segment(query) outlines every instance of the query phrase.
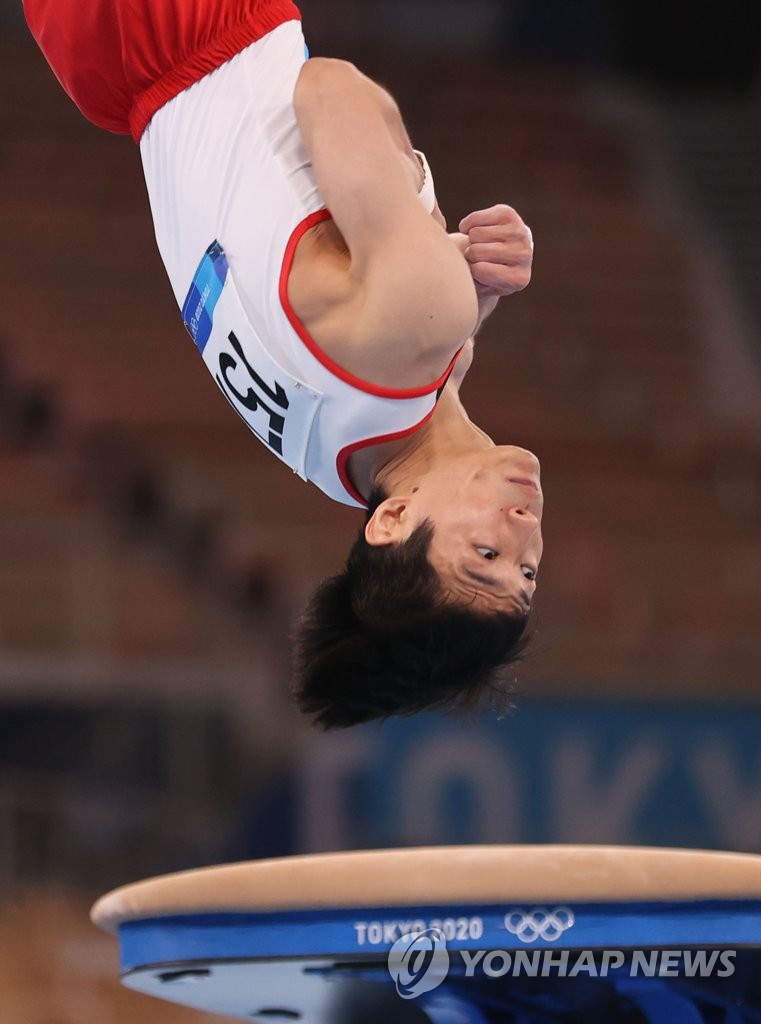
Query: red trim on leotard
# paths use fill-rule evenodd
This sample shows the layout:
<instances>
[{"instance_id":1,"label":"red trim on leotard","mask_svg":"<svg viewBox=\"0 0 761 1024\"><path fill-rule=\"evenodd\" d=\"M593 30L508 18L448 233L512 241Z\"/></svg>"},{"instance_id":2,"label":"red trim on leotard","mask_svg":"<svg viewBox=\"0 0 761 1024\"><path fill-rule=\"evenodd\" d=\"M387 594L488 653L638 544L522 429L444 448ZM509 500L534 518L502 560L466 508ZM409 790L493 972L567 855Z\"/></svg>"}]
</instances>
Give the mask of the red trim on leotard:
<instances>
[{"instance_id":1,"label":"red trim on leotard","mask_svg":"<svg viewBox=\"0 0 761 1024\"><path fill-rule=\"evenodd\" d=\"M281 304L292 327L314 357L333 374L354 388L379 397L394 399L409 399L427 396L437 391L446 381L462 349L458 350L441 376L434 382L426 386L409 389L395 389L373 384L355 376L337 364L319 347L293 309L288 296L288 282L297 246L306 232L318 223L331 219L329 210L323 209L308 216L297 225L290 237L284 255L280 277L279 290Z\"/></svg>"},{"instance_id":2,"label":"red trim on leotard","mask_svg":"<svg viewBox=\"0 0 761 1024\"><path fill-rule=\"evenodd\" d=\"M373 437L352 443L341 450L337 457L336 464L337 472L342 484L347 492L354 500L367 507L367 499L362 496L353 483L348 472L348 463L351 455L364 448L374 445L403 439L424 426L432 417L436 409L436 404L427 415L415 425L394 433Z\"/></svg>"}]
</instances>

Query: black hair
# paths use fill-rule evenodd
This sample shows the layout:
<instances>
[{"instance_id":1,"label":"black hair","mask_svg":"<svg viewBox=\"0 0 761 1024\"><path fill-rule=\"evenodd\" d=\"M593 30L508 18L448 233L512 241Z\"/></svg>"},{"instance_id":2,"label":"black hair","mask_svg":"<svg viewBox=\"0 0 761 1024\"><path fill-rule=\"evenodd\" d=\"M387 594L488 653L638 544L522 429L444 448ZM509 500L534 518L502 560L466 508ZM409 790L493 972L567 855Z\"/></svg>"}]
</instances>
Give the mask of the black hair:
<instances>
[{"instance_id":1,"label":"black hair","mask_svg":"<svg viewBox=\"0 0 761 1024\"><path fill-rule=\"evenodd\" d=\"M301 711L315 716L316 724L324 729L346 727L376 719L434 709L460 711L473 709L487 696L498 711L508 710L512 686L504 670L521 656L526 646L527 616L477 611L465 605L447 602L447 593L428 557L434 526L426 519L402 544L369 545L362 529L349 554L344 570L319 585L297 627L295 639L296 699ZM367 521L386 496L377 488L369 498Z\"/></svg>"}]
</instances>

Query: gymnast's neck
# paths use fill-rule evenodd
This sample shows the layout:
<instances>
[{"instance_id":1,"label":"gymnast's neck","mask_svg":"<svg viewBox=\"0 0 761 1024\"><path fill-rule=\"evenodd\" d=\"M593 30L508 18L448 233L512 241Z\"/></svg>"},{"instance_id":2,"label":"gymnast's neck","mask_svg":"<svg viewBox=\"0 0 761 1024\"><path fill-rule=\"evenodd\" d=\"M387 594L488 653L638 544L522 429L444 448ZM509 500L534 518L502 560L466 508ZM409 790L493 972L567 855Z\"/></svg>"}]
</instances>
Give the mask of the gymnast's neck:
<instances>
[{"instance_id":1,"label":"gymnast's neck","mask_svg":"<svg viewBox=\"0 0 761 1024\"><path fill-rule=\"evenodd\" d=\"M355 485L367 497L374 487L380 487L388 494L416 487L416 481L433 468L465 453L496 447L491 438L470 420L454 387L447 385L442 394L433 416L422 428L403 440L374 446L356 453L350 459L349 470Z\"/></svg>"}]
</instances>

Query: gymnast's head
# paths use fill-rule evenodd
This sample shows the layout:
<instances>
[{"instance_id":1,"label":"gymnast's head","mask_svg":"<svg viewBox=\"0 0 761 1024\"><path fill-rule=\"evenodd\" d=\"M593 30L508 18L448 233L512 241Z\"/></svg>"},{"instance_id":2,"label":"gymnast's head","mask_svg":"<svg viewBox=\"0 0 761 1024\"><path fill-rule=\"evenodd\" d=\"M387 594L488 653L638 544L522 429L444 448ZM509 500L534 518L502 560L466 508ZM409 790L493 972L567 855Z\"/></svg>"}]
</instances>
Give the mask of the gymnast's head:
<instances>
[{"instance_id":1,"label":"gymnast's head","mask_svg":"<svg viewBox=\"0 0 761 1024\"><path fill-rule=\"evenodd\" d=\"M303 711L314 716L319 727L328 729L436 708L455 711L473 709L485 700L501 711L508 706L511 691L508 669L525 651L529 615L542 553L541 520L543 503L536 458L522 449L504 447L470 453L423 473L409 489L377 487L369 499L366 522L351 550L343 572L325 581L315 594L299 626L296 640L297 701Z\"/></svg>"}]
</instances>

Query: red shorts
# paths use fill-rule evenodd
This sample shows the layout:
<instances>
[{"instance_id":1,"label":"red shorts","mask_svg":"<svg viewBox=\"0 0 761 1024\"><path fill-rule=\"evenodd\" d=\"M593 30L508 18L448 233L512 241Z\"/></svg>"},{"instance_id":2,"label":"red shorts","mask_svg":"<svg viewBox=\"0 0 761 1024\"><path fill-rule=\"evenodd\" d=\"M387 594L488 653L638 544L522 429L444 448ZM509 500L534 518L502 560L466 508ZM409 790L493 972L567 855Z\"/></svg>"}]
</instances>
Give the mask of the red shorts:
<instances>
[{"instance_id":1,"label":"red shorts","mask_svg":"<svg viewBox=\"0 0 761 1024\"><path fill-rule=\"evenodd\" d=\"M285 21L300 19L300 12L292 0L24 0L25 17L35 38L61 84L86 117L94 123L115 133L130 134L138 141L155 112L175 96Z\"/></svg>"}]
</instances>

